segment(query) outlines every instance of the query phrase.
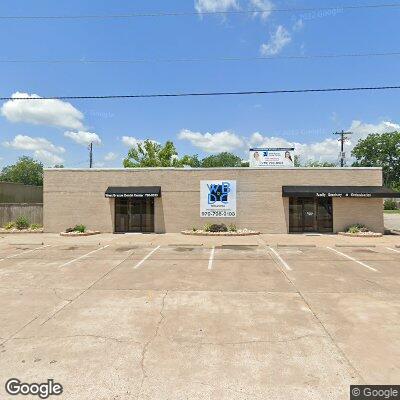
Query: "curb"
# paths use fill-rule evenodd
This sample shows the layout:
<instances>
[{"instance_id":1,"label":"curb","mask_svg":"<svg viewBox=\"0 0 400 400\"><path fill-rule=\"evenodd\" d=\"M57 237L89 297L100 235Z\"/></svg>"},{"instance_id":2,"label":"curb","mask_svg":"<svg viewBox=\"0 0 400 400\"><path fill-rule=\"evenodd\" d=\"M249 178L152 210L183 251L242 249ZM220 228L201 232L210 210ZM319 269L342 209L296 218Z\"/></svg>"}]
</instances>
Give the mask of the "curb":
<instances>
[{"instance_id":1,"label":"curb","mask_svg":"<svg viewBox=\"0 0 400 400\"><path fill-rule=\"evenodd\" d=\"M243 232L240 233L236 232L203 232L185 231L181 231L181 234L191 236L223 236L227 237L244 236L251 236L260 235L261 233L257 231Z\"/></svg>"},{"instance_id":2,"label":"curb","mask_svg":"<svg viewBox=\"0 0 400 400\"><path fill-rule=\"evenodd\" d=\"M13 234L35 234L44 233L43 230L30 230L32 231L26 230L27 231L22 230L20 231L0 231L0 234L4 234L8 235Z\"/></svg>"},{"instance_id":3,"label":"curb","mask_svg":"<svg viewBox=\"0 0 400 400\"><path fill-rule=\"evenodd\" d=\"M61 231L60 236L69 237L75 237L90 236L100 234L100 231L96 231L92 232L82 232L84 233L76 232L62 232Z\"/></svg>"},{"instance_id":4,"label":"curb","mask_svg":"<svg viewBox=\"0 0 400 400\"><path fill-rule=\"evenodd\" d=\"M357 233L353 234L353 233L342 232L338 232L338 235L350 237L369 238L376 238L381 237L384 235L381 233L369 233L363 234Z\"/></svg>"}]
</instances>

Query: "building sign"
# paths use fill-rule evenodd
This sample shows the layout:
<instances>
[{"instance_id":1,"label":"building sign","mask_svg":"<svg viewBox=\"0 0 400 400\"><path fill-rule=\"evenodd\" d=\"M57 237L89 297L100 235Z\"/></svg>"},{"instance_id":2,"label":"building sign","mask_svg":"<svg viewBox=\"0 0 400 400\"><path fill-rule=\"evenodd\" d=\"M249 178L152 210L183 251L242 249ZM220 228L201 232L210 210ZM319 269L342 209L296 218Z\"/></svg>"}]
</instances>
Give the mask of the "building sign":
<instances>
[{"instance_id":1,"label":"building sign","mask_svg":"<svg viewBox=\"0 0 400 400\"><path fill-rule=\"evenodd\" d=\"M228 181L223 180L219 181L200 181L200 217L216 217L223 218L236 217L236 181Z\"/></svg>"},{"instance_id":2,"label":"building sign","mask_svg":"<svg viewBox=\"0 0 400 400\"><path fill-rule=\"evenodd\" d=\"M274 168L283 167L294 167L294 148L251 148L250 151L250 167L276 167Z\"/></svg>"},{"instance_id":3,"label":"building sign","mask_svg":"<svg viewBox=\"0 0 400 400\"><path fill-rule=\"evenodd\" d=\"M368 198L372 197L372 193L345 193L325 192L317 192L316 195L316 197L320 198L321 197L338 197L340 198L345 197L349 197L353 198L355 197Z\"/></svg>"},{"instance_id":4,"label":"building sign","mask_svg":"<svg viewBox=\"0 0 400 400\"><path fill-rule=\"evenodd\" d=\"M110 193L112 194L106 193L105 196L107 198L152 198L159 197L159 194L155 193Z\"/></svg>"}]
</instances>

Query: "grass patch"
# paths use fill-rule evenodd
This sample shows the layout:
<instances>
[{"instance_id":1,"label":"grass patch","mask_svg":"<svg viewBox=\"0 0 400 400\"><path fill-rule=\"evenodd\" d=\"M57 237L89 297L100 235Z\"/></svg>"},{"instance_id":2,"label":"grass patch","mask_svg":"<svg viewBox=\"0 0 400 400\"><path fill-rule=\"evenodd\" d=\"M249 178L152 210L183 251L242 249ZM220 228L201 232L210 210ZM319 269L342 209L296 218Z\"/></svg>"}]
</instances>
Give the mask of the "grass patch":
<instances>
[{"instance_id":1,"label":"grass patch","mask_svg":"<svg viewBox=\"0 0 400 400\"><path fill-rule=\"evenodd\" d=\"M400 214L400 209L398 210L384 210L384 213L387 214Z\"/></svg>"}]
</instances>

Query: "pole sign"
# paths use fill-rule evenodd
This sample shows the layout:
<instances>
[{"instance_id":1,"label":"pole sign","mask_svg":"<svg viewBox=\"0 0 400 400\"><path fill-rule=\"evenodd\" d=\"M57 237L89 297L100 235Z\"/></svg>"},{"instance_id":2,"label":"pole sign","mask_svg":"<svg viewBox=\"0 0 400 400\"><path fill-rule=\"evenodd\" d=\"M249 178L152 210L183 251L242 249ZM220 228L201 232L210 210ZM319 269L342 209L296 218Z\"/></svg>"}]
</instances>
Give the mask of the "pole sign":
<instances>
[{"instance_id":1,"label":"pole sign","mask_svg":"<svg viewBox=\"0 0 400 400\"><path fill-rule=\"evenodd\" d=\"M288 167L294 167L294 148L250 148L250 167L267 167L271 168Z\"/></svg>"},{"instance_id":2,"label":"pole sign","mask_svg":"<svg viewBox=\"0 0 400 400\"><path fill-rule=\"evenodd\" d=\"M236 218L236 181L229 180L222 180L218 181L200 181L200 217Z\"/></svg>"}]
</instances>

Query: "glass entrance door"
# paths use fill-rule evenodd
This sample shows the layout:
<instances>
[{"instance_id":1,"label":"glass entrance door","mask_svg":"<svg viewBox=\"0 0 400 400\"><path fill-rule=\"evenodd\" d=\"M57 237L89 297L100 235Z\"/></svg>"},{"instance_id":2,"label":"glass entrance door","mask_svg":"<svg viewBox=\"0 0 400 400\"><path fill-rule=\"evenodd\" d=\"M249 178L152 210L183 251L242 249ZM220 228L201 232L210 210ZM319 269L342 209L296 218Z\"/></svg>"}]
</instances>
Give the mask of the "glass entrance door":
<instances>
[{"instance_id":1,"label":"glass entrance door","mask_svg":"<svg viewBox=\"0 0 400 400\"><path fill-rule=\"evenodd\" d=\"M303 228L303 232L315 232L319 229L317 229L316 207L316 203L313 198L306 198L302 199L303 203L302 206Z\"/></svg>"},{"instance_id":2,"label":"glass entrance door","mask_svg":"<svg viewBox=\"0 0 400 400\"><path fill-rule=\"evenodd\" d=\"M115 198L115 232L119 233L128 232L154 232L154 198L133 198L125 199Z\"/></svg>"},{"instance_id":3,"label":"glass entrance door","mask_svg":"<svg viewBox=\"0 0 400 400\"><path fill-rule=\"evenodd\" d=\"M327 232L333 232L333 226L332 199L329 198L295 197L289 199L289 233L318 232L322 233Z\"/></svg>"}]
</instances>

